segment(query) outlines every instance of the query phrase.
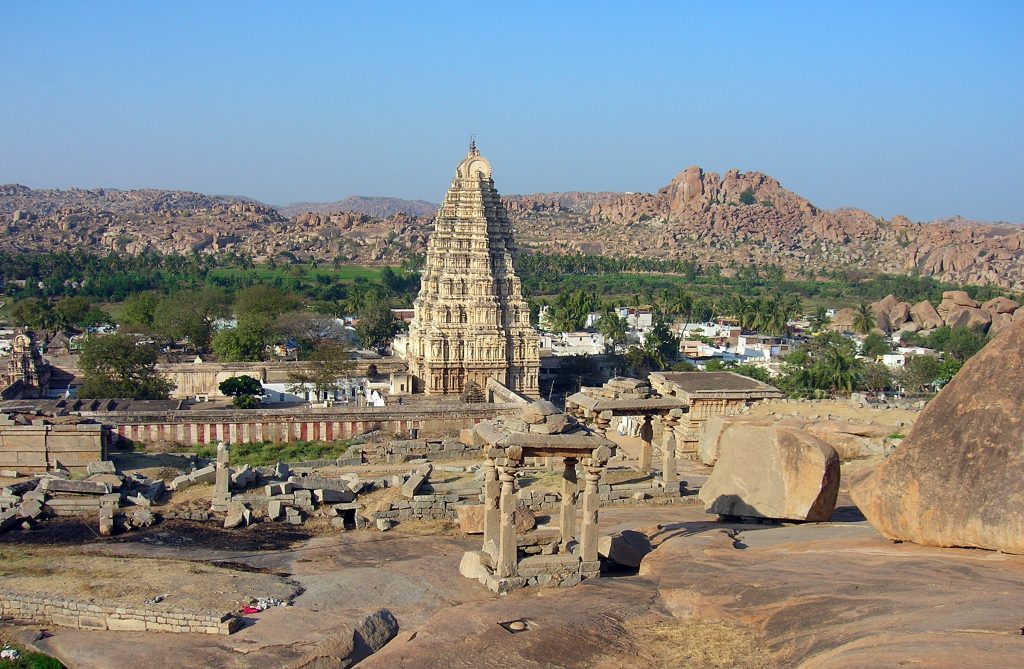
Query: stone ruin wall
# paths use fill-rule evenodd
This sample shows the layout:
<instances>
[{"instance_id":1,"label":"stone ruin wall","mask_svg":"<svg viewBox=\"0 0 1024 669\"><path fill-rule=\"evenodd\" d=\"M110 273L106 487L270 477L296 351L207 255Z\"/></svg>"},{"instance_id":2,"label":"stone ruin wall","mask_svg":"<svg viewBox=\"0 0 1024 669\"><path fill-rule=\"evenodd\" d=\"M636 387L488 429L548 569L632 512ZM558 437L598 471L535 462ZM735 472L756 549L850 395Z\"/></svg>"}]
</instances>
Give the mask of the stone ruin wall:
<instances>
[{"instance_id":1,"label":"stone ruin wall","mask_svg":"<svg viewBox=\"0 0 1024 669\"><path fill-rule=\"evenodd\" d=\"M503 404L482 404L454 407L450 405L436 408L373 407L317 413L301 413L253 410L249 411L188 411L145 414L132 412L96 413L94 418L110 425L114 442L127 445L166 442L194 445L225 441L232 444L243 443L303 441L331 441L344 440L377 430L407 438L416 430L418 435L439 435L450 434L519 408Z\"/></svg>"},{"instance_id":2,"label":"stone ruin wall","mask_svg":"<svg viewBox=\"0 0 1024 669\"><path fill-rule=\"evenodd\" d=\"M0 589L0 617L41 624L88 630L133 631L157 631L186 633L231 634L239 628L241 621L229 613L220 613L209 611L198 611L176 610L161 606L123 606L38 593L20 593Z\"/></svg>"},{"instance_id":3,"label":"stone ruin wall","mask_svg":"<svg viewBox=\"0 0 1024 669\"><path fill-rule=\"evenodd\" d=\"M9 470L21 473L45 473L55 460L72 472L84 471L88 463L106 459L109 431L101 424L47 425L28 425L0 424L0 470Z\"/></svg>"}]
</instances>

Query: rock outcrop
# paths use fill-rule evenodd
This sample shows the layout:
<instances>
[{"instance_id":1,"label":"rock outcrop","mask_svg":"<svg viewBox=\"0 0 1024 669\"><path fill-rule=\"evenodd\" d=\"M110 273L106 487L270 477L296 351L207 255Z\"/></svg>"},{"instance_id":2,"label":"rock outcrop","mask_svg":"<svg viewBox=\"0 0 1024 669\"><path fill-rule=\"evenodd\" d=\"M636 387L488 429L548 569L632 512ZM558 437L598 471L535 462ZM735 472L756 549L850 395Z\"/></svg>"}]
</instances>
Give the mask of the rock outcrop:
<instances>
[{"instance_id":1,"label":"rock outcrop","mask_svg":"<svg viewBox=\"0 0 1024 669\"><path fill-rule=\"evenodd\" d=\"M828 444L800 429L783 425L769 425L747 422L736 422L725 425L721 438L719 458L710 477L700 490L700 499L704 502L707 512L727 516L753 517L822 522L830 519L838 496L840 473L840 460L835 450Z\"/></svg>"},{"instance_id":2,"label":"rock outcrop","mask_svg":"<svg viewBox=\"0 0 1024 669\"><path fill-rule=\"evenodd\" d=\"M950 383L928 404L903 444L896 452L852 488L853 498L873 526L887 538L935 546L977 547L1024 555L1024 404L1024 321L1015 322L966 363Z\"/></svg>"},{"instance_id":3,"label":"rock outcrop","mask_svg":"<svg viewBox=\"0 0 1024 669\"><path fill-rule=\"evenodd\" d=\"M825 273L842 267L875 272L912 272L960 283L988 283L1018 289L1024 286L1024 232L1019 225L980 223L955 219L920 224L899 216L887 221L858 209L821 210L764 173L732 170L719 175L692 165L655 193L549 193L503 197L521 247L538 251L681 260L720 266L770 264L781 266L791 275L810 270ZM249 200L175 191L61 190L34 190L17 184L0 188L0 250L45 251L74 248L136 254L148 250L169 253L223 253L233 251L259 259L278 258L284 261L341 259L364 263L395 263L424 250L434 217L432 203L355 197L332 203L300 203L280 210ZM887 312L891 327L898 327Z\"/></svg>"}]
</instances>

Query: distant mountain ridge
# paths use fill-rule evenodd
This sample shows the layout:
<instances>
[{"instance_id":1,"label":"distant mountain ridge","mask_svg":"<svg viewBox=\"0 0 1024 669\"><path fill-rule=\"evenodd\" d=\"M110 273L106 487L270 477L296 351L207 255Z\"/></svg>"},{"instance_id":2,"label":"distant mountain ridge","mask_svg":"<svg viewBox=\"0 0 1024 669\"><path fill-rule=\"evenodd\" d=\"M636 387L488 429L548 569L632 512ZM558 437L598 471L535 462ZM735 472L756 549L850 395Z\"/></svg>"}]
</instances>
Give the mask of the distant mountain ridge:
<instances>
[{"instance_id":1,"label":"distant mountain ridge","mask_svg":"<svg viewBox=\"0 0 1024 669\"><path fill-rule=\"evenodd\" d=\"M899 215L887 221L857 208L822 210L764 173L730 170L720 175L694 166L682 171L656 193L569 192L503 196L521 249L553 253L585 253L621 257L685 259L720 267L727 273L747 265L779 265L791 276L815 277L838 269L854 272L916 273L958 283L991 284L1024 291L1024 227L1016 224L969 221L959 217L919 224ZM36 190L15 184L0 186L0 250L20 252L85 249L97 252L240 253L261 260L272 258L369 263L397 263L425 249L438 205L420 200L353 196L331 203L297 203L278 209L247 198L149 189Z\"/></svg>"},{"instance_id":2,"label":"distant mountain ridge","mask_svg":"<svg viewBox=\"0 0 1024 669\"><path fill-rule=\"evenodd\" d=\"M309 212L323 214L332 214L344 212L354 212L366 214L378 218L385 218L397 214L403 214L413 216L432 216L441 205L421 200L411 200L380 196L363 196L353 195L337 201L324 203L300 202L292 203L277 209L288 218Z\"/></svg>"}]
</instances>

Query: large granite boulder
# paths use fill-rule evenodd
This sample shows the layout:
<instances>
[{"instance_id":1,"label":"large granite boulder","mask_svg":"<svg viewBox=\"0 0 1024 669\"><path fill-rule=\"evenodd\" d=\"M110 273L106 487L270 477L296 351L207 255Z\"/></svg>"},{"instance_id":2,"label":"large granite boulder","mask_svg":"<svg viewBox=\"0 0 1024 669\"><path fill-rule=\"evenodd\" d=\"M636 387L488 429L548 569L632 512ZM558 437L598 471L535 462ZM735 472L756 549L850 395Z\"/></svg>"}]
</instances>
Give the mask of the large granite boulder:
<instances>
[{"instance_id":1,"label":"large granite boulder","mask_svg":"<svg viewBox=\"0 0 1024 669\"><path fill-rule=\"evenodd\" d=\"M873 526L887 538L937 546L979 547L1024 555L1024 364L1024 321L1016 321L965 364L951 382L929 403L898 450L853 486L852 497Z\"/></svg>"},{"instance_id":2,"label":"large granite boulder","mask_svg":"<svg viewBox=\"0 0 1024 669\"><path fill-rule=\"evenodd\" d=\"M707 512L727 516L757 517L801 521L828 521L832 515L839 490L840 460L835 450L825 442L798 428L779 424L769 425L735 422L723 427L719 457L711 476L701 488L700 495Z\"/></svg>"},{"instance_id":3,"label":"large granite boulder","mask_svg":"<svg viewBox=\"0 0 1024 669\"><path fill-rule=\"evenodd\" d=\"M1022 306L1013 300L1003 296L999 296L991 299L982 304L981 308L993 314L1012 314Z\"/></svg>"},{"instance_id":4,"label":"large granite boulder","mask_svg":"<svg viewBox=\"0 0 1024 669\"><path fill-rule=\"evenodd\" d=\"M911 309L911 319L920 325L921 329L931 329L940 327L944 324L942 319L932 304L928 300L924 300L914 305Z\"/></svg>"},{"instance_id":5,"label":"large granite boulder","mask_svg":"<svg viewBox=\"0 0 1024 669\"><path fill-rule=\"evenodd\" d=\"M983 331L987 330L993 318L990 313L979 308L971 307L955 307L949 313L946 318L946 324L953 328L966 327Z\"/></svg>"}]
</instances>

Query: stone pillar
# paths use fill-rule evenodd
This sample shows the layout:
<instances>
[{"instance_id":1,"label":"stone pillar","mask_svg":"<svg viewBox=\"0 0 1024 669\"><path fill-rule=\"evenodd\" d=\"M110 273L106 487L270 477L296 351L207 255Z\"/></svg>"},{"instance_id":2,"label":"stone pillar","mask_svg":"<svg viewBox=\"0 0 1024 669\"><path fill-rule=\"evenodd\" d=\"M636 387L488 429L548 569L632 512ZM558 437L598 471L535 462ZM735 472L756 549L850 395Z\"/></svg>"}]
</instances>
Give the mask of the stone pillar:
<instances>
[{"instance_id":1,"label":"stone pillar","mask_svg":"<svg viewBox=\"0 0 1024 669\"><path fill-rule=\"evenodd\" d=\"M652 447L653 433L652 416L648 415L643 417L643 423L640 429L640 437L642 442L639 463L639 471L646 472L650 471L652 462Z\"/></svg>"},{"instance_id":2,"label":"stone pillar","mask_svg":"<svg viewBox=\"0 0 1024 669\"><path fill-rule=\"evenodd\" d=\"M614 415L612 411L600 411L595 417L594 421L596 430L599 435L607 439L607 433ZM617 449L613 441L612 452L613 456L616 453Z\"/></svg>"},{"instance_id":3,"label":"stone pillar","mask_svg":"<svg viewBox=\"0 0 1024 669\"><path fill-rule=\"evenodd\" d=\"M483 487L484 499L484 548L491 541L498 542L500 516L499 503L500 488L495 461L488 457L484 464L484 483Z\"/></svg>"},{"instance_id":4,"label":"stone pillar","mask_svg":"<svg viewBox=\"0 0 1024 669\"><path fill-rule=\"evenodd\" d=\"M576 504L578 492L578 484L576 472L577 458L563 458L564 466L561 495L560 516L560 552L569 553L569 545L575 538Z\"/></svg>"},{"instance_id":5,"label":"stone pillar","mask_svg":"<svg viewBox=\"0 0 1024 669\"><path fill-rule=\"evenodd\" d=\"M666 490L669 494L677 495L679 490L676 468L676 440L674 430L679 418L670 414L663 416L663 457L662 476Z\"/></svg>"},{"instance_id":6,"label":"stone pillar","mask_svg":"<svg viewBox=\"0 0 1024 669\"><path fill-rule=\"evenodd\" d=\"M227 442L221 441L217 447L216 476L211 510L222 512L226 512L231 498L230 487L229 451Z\"/></svg>"},{"instance_id":7,"label":"stone pillar","mask_svg":"<svg viewBox=\"0 0 1024 669\"><path fill-rule=\"evenodd\" d=\"M503 578L515 576L517 572L517 541L514 514L517 504L514 488L516 466L504 466L499 469L499 476L501 484L500 501L500 519L498 543L498 555L495 566L496 577Z\"/></svg>"},{"instance_id":8,"label":"stone pillar","mask_svg":"<svg viewBox=\"0 0 1024 669\"><path fill-rule=\"evenodd\" d=\"M596 562L598 558L598 511L599 507L598 486L603 468L594 466L585 466L586 485L583 497L583 521L581 531L580 554L583 562Z\"/></svg>"}]
</instances>

